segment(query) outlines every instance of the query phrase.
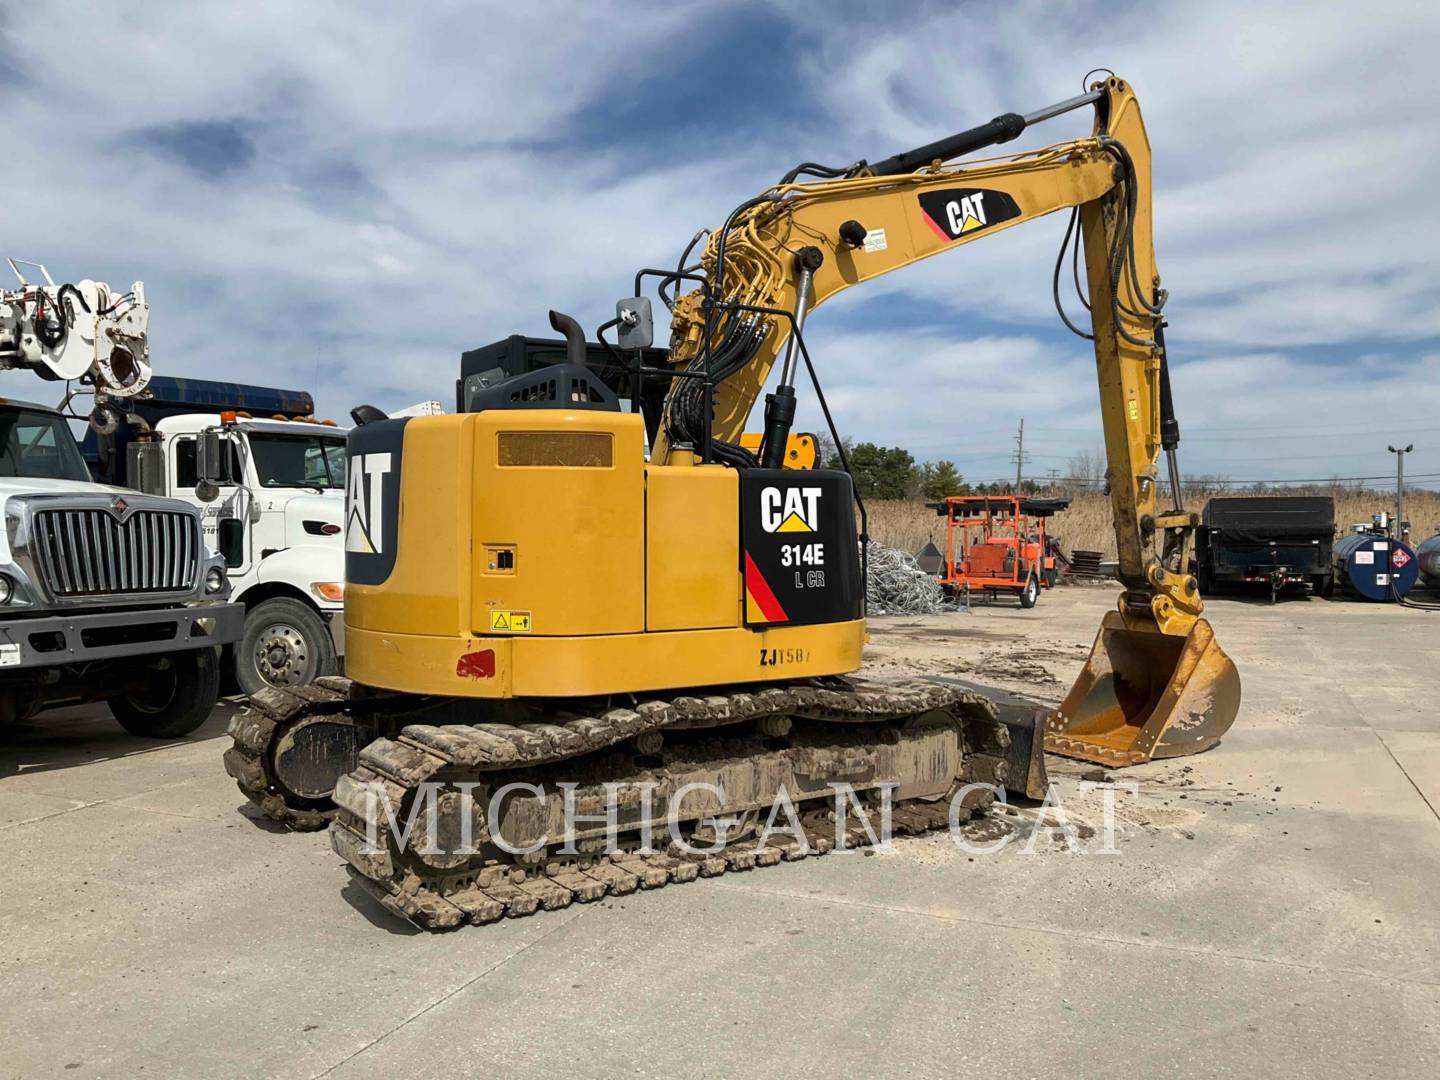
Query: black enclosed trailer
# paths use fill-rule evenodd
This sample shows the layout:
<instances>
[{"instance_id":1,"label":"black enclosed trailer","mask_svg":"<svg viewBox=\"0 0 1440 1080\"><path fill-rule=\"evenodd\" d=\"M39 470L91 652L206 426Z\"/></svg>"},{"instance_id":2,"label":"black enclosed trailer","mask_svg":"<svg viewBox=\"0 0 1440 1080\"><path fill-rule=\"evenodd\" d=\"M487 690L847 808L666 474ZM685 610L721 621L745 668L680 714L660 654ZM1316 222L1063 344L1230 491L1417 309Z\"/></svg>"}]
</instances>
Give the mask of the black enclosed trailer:
<instances>
[{"instance_id":1,"label":"black enclosed trailer","mask_svg":"<svg viewBox=\"0 0 1440 1080\"><path fill-rule=\"evenodd\" d=\"M1287 586L1309 584L1318 595L1330 595L1334 582L1332 547L1335 531L1333 498L1314 496L1213 497L1205 507L1196 537L1196 573L1202 593L1212 593L1217 585L1228 583L1262 583L1268 586L1272 600Z\"/></svg>"}]
</instances>

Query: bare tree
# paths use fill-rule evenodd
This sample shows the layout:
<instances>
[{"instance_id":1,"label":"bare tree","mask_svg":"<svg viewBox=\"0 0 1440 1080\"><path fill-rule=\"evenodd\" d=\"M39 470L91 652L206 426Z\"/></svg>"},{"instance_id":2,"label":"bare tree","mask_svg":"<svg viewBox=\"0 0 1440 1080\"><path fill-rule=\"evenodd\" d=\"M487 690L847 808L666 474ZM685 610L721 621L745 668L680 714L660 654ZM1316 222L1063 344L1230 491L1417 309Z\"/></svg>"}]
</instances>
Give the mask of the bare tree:
<instances>
[{"instance_id":1,"label":"bare tree","mask_svg":"<svg viewBox=\"0 0 1440 1080\"><path fill-rule=\"evenodd\" d=\"M1068 476L1070 483L1080 490L1098 490L1103 486L1106 472L1106 460L1103 448L1079 451L1070 457L1068 463Z\"/></svg>"},{"instance_id":2,"label":"bare tree","mask_svg":"<svg viewBox=\"0 0 1440 1080\"><path fill-rule=\"evenodd\" d=\"M816 462L818 468L839 468L839 457L834 442L827 432L819 432L815 434L816 440ZM853 444L852 438L842 435L843 444L847 454L851 451Z\"/></svg>"}]
</instances>

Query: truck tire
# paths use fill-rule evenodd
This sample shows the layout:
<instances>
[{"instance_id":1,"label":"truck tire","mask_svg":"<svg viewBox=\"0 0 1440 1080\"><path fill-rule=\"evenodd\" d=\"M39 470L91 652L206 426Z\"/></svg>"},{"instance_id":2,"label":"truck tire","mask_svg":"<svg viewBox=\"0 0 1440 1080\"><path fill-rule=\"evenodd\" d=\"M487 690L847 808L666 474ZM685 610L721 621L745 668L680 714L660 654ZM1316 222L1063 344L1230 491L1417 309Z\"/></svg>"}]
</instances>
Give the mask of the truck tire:
<instances>
[{"instance_id":1,"label":"truck tire","mask_svg":"<svg viewBox=\"0 0 1440 1080\"><path fill-rule=\"evenodd\" d=\"M151 665L149 684L139 691L129 690L107 701L112 714L125 730L133 735L150 738L175 738L192 732L205 722L218 700L220 671L216 650L209 648L188 650L162 657Z\"/></svg>"},{"instance_id":2,"label":"truck tire","mask_svg":"<svg viewBox=\"0 0 1440 1080\"><path fill-rule=\"evenodd\" d=\"M268 685L291 688L308 684L318 677L335 673L337 666L333 640L324 621L316 611L302 601L286 597L276 597L262 602L246 612L244 634L234 649L236 678L242 692L250 696Z\"/></svg>"},{"instance_id":3,"label":"truck tire","mask_svg":"<svg viewBox=\"0 0 1440 1080\"><path fill-rule=\"evenodd\" d=\"M1022 609L1029 609L1034 607L1038 601L1040 585L1037 578L1032 574L1019 592L1019 604Z\"/></svg>"}]
</instances>

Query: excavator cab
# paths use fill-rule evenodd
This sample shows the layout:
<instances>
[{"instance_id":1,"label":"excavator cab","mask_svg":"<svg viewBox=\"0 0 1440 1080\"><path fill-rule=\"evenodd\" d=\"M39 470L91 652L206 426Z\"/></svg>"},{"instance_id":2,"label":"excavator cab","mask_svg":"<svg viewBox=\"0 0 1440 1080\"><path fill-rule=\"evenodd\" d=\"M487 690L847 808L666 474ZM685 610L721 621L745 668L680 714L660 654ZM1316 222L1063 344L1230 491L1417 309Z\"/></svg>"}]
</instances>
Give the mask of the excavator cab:
<instances>
[{"instance_id":1,"label":"excavator cab","mask_svg":"<svg viewBox=\"0 0 1440 1080\"><path fill-rule=\"evenodd\" d=\"M1202 752L1216 745L1239 713L1240 681L1235 665L1220 647L1207 620L1197 618L1184 636L1162 632L1152 620L1113 610L1105 616L1085 666L1058 709L1046 721L1045 750L1116 767Z\"/></svg>"}]
</instances>

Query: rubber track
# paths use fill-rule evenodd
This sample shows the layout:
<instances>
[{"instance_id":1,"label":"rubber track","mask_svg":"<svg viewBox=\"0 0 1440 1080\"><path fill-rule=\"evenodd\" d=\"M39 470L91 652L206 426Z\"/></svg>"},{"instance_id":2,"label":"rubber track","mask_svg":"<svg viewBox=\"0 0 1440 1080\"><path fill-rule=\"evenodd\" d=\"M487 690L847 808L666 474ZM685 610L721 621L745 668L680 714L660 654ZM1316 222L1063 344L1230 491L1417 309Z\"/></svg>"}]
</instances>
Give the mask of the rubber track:
<instances>
[{"instance_id":1,"label":"rubber track","mask_svg":"<svg viewBox=\"0 0 1440 1080\"><path fill-rule=\"evenodd\" d=\"M360 763L385 773L403 785L417 783L446 766L457 765L482 771L547 763L609 747L640 735L670 727L717 726L784 714L841 722L869 721L958 706L963 716L995 726L993 709L982 696L958 688L913 680L889 682L846 680L846 690L801 684L702 696L684 694L605 711L597 716L558 712L550 724L409 725L395 739L377 739L361 750ZM286 727L314 715L345 712L351 697L351 679L324 676L309 686L286 689L267 687L257 692L227 728L234 744L224 753L224 767L242 791L266 816L299 832L323 829L335 811L288 806L268 772L268 751Z\"/></svg>"},{"instance_id":2,"label":"rubber track","mask_svg":"<svg viewBox=\"0 0 1440 1080\"><path fill-rule=\"evenodd\" d=\"M325 828L334 812L288 806L267 773L266 754L284 725L310 715L343 712L350 702L351 681L342 677L326 676L308 686L284 689L266 686L249 698L245 707L231 719L228 730L234 744L223 755L225 771L235 779L242 793L269 818L297 831L315 831Z\"/></svg>"},{"instance_id":3,"label":"rubber track","mask_svg":"<svg viewBox=\"0 0 1440 1080\"><path fill-rule=\"evenodd\" d=\"M847 690L796 685L705 697L682 696L591 716L556 716L556 723L520 726L497 724L407 727L394 739L379 739L362 749L359 768L336 785L339 812L331 827L331 847L347 861L353 880L390 911L426 929L440 930L522 916L619 895L826 853L833 847L833 825L823 821L801 824L811 845L807 853L790 836L772 836L758 853L753 838L741 839L715 855L694 856L672 846L668 854L635 852L598 858L583 866L569 860L533 867L495 861L467 874L458 892L447 885L457 875L435 870L430 881L407 867L397 874L390 853L366 854L363 786L379 782L390 787L393 805L400 805L408 789L444 770L458 768L477 773L541 765L606 747L644 732L678 724L699 726L772 715L800 716L839 723L874 722L904 718L936 709L950 709L960 721L965 753L959 784L976 781L1004 786L1008 733L984 698L963 689L922 682L849 682ZM948 825L950 801L896 803L891 818L896 832L912 835ZM862 847L869 838L859 824L847 831L847 846ZM962 816L980 814L992 797L985 794L961 809Z\"/></svg>"}]
</instances>

